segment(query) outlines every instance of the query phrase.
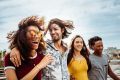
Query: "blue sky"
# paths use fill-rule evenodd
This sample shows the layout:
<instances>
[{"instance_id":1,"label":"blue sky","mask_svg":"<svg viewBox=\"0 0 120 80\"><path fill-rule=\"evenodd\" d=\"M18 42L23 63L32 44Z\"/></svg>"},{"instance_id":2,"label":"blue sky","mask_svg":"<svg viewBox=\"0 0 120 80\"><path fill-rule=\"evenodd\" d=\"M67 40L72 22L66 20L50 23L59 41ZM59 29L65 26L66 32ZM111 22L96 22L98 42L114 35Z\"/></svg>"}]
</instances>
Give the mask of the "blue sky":
<instances>
[{"instance_id":1,"label":"blue sky","mask_svg":"<svg viewBox=\"0 0 120 80\"><path fill-rule=\"evenodd\" d=\"M68 20L72 20L74 23L75 28L73 32L72 30L72 33L69 38L65 39L65 41L69 43L72 37L77 34L81 35L84 39L87 45L87 42L90 37L98 35L99 36L103 38L104 46L105 48L110 47L116 47L120 49L120 0L73 0L75 1L71 0L19 0L21 1L15 0L0 0L0 50L7 49L9 44L6 38L8 32L15 30L17 30L17 25L21 19L22 19L31 15L35 15L44 16L47 24L49 20L56 17L61 19ZM45 37L49 38L49 34Z\"/></svg>"}]
</instances>

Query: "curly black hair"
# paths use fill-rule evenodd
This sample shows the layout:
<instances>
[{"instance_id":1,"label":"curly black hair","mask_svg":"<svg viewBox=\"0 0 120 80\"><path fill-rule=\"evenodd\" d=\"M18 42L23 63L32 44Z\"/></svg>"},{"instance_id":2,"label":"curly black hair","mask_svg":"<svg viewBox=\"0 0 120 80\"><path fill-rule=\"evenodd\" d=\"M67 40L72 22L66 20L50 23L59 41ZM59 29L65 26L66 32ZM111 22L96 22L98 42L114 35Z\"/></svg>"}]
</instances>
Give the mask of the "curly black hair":
<instances>
[{"instance_id":1,"label":"curly black hair","mask_svg":"<svg viewBox=\"0 0 120 80\"><path fill-rule=\"evenodd\" d=\"M93 36L95 37L90 38L88 41L89 48L92 49L92 47L95 43L97 41L101 40L102 42L102 38L98 36Z\"/></svg>"}]
</instances>

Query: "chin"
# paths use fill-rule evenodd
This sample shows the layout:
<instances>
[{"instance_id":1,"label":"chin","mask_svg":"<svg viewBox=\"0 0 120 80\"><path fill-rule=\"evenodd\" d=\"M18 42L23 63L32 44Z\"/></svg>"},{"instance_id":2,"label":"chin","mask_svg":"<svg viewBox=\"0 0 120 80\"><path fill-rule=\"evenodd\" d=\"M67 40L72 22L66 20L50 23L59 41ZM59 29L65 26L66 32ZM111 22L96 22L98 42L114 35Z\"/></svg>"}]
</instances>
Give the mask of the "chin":
<instances>
[{"instance_id":1,"label":"chin","mask_svg":"<svg viewBox=\"0 0 120 80\"><path fill-rule=\"evenodd\" d=\"M37 48L38 50L38 46L33 46L32 49L36 50Z\"/></svg>"},{"instance_id":2,"label":"chin","mask_svg":"<svg viewBox=\"0 0 120 80\"><path fill-rule=\"evenodd\" d=\"M101 54L103 53L100 51L96 53Z\"/></svg>"},{"instance_id":3,"label":"chin","mask_svg":"<svg viewBox=\"0 0 120 80\"><path fill-rule=\"evenodd\" d=\"M55 38L52 40L55 42L60 40L56 38Z\"/></svg>"},{"instance_id":4,"label":"chin","mask_svg":"<svg viewBox=\"0 0 120 80\"><path fill-rule=\"evenodd\" d=\"M77 51L81 51L83 49L76 49Z\"/></svg>"},{"instance_id":5,"label":"chin","mask_svg":"<svg viewBox=\"0 0 120 80\"><path fill-rule=\"evenodd\" d=\"M76 49L74 50L80 52L82 50L80 49Z\"/></svg>"}]
</instances>

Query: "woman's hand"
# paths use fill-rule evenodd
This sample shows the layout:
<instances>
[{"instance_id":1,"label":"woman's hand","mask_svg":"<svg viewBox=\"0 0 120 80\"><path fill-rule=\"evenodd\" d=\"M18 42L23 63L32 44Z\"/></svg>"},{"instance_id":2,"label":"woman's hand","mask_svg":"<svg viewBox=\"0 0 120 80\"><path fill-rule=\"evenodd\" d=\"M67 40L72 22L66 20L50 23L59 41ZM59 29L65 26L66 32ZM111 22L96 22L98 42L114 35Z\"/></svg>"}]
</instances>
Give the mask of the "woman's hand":
<instances>
[{"instance_id":1,"label":"woman's hand","mask_svg":"<svg viewBox=\"0 0 120 80\"><path fill-rule=\"evenodd\" d=\"M50 55L52 54L48 54L44 56L44 57L37 66L39 69L40 67L40 69L45 67L55 59Z\"/></svg>"}]
</instances>

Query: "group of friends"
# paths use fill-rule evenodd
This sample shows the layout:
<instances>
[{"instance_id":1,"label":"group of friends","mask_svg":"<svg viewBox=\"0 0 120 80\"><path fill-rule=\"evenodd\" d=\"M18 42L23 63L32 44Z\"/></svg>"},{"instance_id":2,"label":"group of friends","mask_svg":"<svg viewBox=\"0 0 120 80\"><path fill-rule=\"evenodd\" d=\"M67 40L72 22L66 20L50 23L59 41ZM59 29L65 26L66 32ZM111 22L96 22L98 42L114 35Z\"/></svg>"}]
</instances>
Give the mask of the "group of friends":
<instances>
[{"instance_id":1,"label":"group of friends","mask_svg":"<svg viewBox=\"0 0 120 80\"><path fill-rule=\"evenodd\" d=\"M5 56L4 64L5 68L4 69L7 80L107 80L107 75L108 75L115 80L120 80L120 78L114 74L109 64L109 59L107 55L103 53L103 42L101 37L97 36L92 37L88 40L89 48L93 50L91 54L89 50L88 50L83 38L79 35L75 35L75 36L71 41L70 49L67 45L63 40L63 39L68 37L71 33L67 30L74 29L73 22L69 20L63 20L56 18L50 20L47 28L44 28L44 21L43 17L35 16L31 16L21 20L18 25L18 30L7 36L8 40L9 38L11 52ZM46 34L48 30L52 39L44 41L44 37Z\"/></svg>"}]
</instances>

